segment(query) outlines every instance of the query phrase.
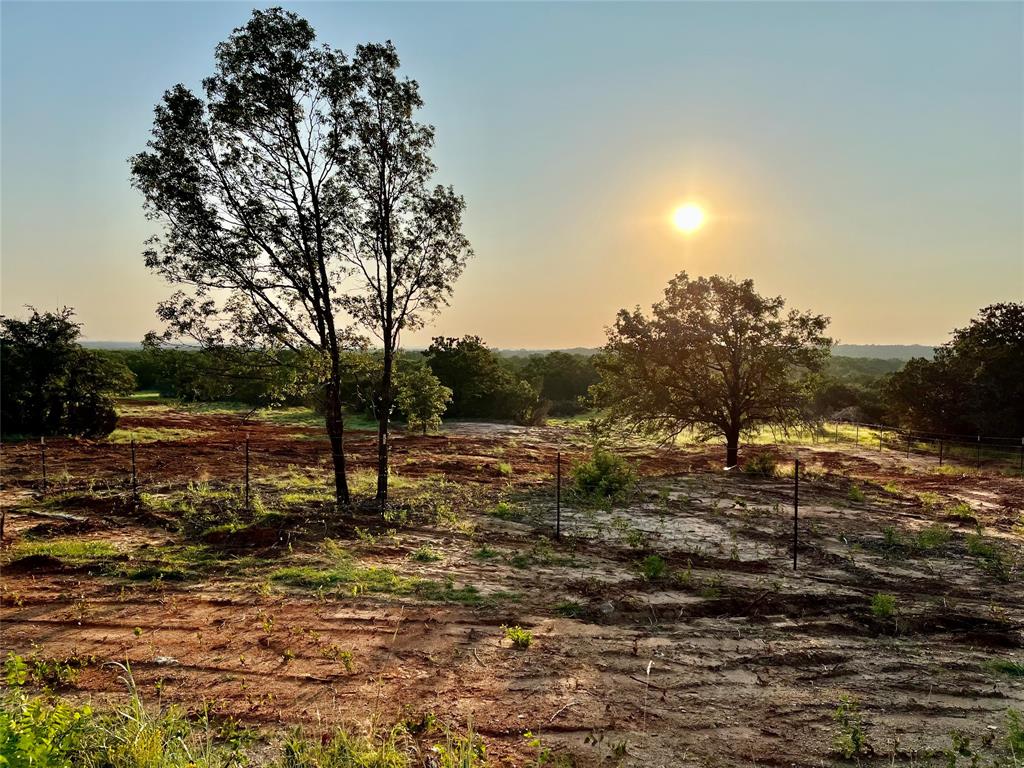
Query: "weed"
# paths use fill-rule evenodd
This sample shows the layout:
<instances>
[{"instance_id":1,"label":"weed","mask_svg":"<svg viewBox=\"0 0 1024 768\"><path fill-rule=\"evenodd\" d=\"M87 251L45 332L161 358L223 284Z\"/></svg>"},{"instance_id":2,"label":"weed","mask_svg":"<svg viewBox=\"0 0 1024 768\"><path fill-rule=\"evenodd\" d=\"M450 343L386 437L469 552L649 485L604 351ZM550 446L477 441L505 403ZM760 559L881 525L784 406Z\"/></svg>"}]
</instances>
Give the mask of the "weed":
<instances>
[{"instance_id":1,"label":"weed","mask_svg":"<svg viewBox=\"0 0 1024 768\"><path fill-rule=\"evenodd\" d=\"M529 648L532 643L533 638L531 632L517 625L513 626L502 625L502 629L504 634L505 639L509 640L515 648L523 650Z\"/></svg>"},{"instance_id":2,"label":"weed","mask_svg":"<svg viewBox=\"0 0 1024 768\"><path fill-rule=\"evenodd\" d=\"M493 549L486 545L485 545L474 552L473 556L478 559L485 560L496 559L501 553L497 550Z\"/></svg>"},{"instance_id":3,"label":"weed","mask_svg":"<svg viewBox=\"0 0 1024 768\"><path fill-rule=\"evenodd\" d=\"M9 551L9 561L35 555L49 556L69 563L82 564L108 559L119 555L118 549L108 542L77 539L56 539L47 541L22 541L13 546Z\"/></svg>"},{"instance_id":4,"label":"weed","mask_svg":"<svg viewBox=\"0 0 1024 768\"><path fill-rule=\"evenodd\" d=\"M866 496L863 490L858 485L851 485L847 493L846 497L848 501L856 503L862 503L866 501Z\"/></svg>"},{"instance_id":5,"label":"weed","mask_svg":"<svg viewBox=\"0 0 1024 768\"><path fill-rule=\"evenodd\" d=\"M495 466L500 474L505 477L511 477L513 470L511 464L507 462L500 462Z\"/></svg>"},{"instance_id":6,"label":"weed","mask_svg":"<svg viewBox=\"0 0 1024 768\"><path fill-rule=\"evenodd\" d=\"M665 576L667 569L667 565L663 558L655 553L644 558L640 563L640 567L643 578L648 581L652 581L659 580Z\"/></svg>"},{"instance_id":7,"label":"weed","mask_svg":"<svg viewBox=\"0 0 1024 768\"><path fill-rule=\"evenodd\" d=\"M839 731L834 740L834 750L848 760L867 751L867 742L862 723L862 718L857 704L848 697L842 697L832 716L834 721L838 724Z\"/></svg>"},{"instance_id":8,"label":"weed","mask_svg":"<svg viewBox=\"0 0 1024 768\"><path fill-rule=\"evenodd\" d=\"M434 562L442 560L442 555L431 548L427 545L422 545L410 554L410 558L418 562Z\"/></svg>"},{"instance_id":9,"label":"weed","mask_svg":"<svg viewBox=\"0 0 1024 768\"><path fill-rule=\"evenodd\" d=\"M556 614L566 618L578 618L583 613L583 607L577 601L560 601L555 607Z\"/></svg>"},{"instance_id":10,"label":"weed","mask_svg":"<svg viewBox=\"0 0 1024 768\"><path fill-rule=\"evenodd\" d=\"M1024 662L1001 659L989 660L985 665L988 669L994 672L1017 678L1024 678Z\"/></svg>"},{"instance_id":11,"label":"weed","mask_svg":"<svg viewBox=\"0 0 1024 768\"><path fill-rule=\"evenodd\" d=\"M977 520L969 503L965 502L959 502L948 506L944 510L945 514L949 517L957 520L976 524Z\"/></svg>"},{"instance_id":12,"label":"weed","mask_svg":"<svg viewBox=\"0 0 1024 768\"><path fill-rule=\"evenodd\" d=\"M874 616L881 619L887 619L892 617L896 613L897 602L895 596L885 593L877 593L872 597L870 605L871 611Z\"/></svg>"},{"instance_id":13,"label":"weed","mask_svg":"<svg viewBox=\"0 0 1024 768\"><path fill-rule=\"evenodd\" d=\"M746 474L761 477L772 477L776 475L777 471L777 464L775 458L771 455L767 453L759 453L744 463L743 470Z\"/></svg>"},{"instance_id":14,"label":"weed","mask_svg":"<svg viewBox=\"0 0 1024 768\"><path fill-rule=\"evenodd\" d=\"M524 510L506 501L500 501L490 513L493 516L500 519L513 522L520 522L525 516Z\"/></svg>"}]
</instances>

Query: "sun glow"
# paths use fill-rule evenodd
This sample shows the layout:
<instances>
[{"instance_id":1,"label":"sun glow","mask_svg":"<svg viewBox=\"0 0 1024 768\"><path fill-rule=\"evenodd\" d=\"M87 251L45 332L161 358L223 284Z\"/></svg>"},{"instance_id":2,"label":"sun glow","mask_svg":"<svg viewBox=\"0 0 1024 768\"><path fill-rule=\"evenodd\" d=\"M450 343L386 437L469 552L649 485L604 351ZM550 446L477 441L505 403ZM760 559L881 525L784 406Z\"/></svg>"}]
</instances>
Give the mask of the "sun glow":
<instances>
[{"instance_id":1,"label":"sun glow","mask_svg":"<svg viewBox=\"0 0 1024 768\"><path fill-rule=\"evenodd\" d=\"M706 215L703 209L698 205L691 203L687 203L675 209L672 215L672 221L675 227L680 231L686 234L690 234L696 231L702 227L706 219Z\"/></svg>"}]
</instances>

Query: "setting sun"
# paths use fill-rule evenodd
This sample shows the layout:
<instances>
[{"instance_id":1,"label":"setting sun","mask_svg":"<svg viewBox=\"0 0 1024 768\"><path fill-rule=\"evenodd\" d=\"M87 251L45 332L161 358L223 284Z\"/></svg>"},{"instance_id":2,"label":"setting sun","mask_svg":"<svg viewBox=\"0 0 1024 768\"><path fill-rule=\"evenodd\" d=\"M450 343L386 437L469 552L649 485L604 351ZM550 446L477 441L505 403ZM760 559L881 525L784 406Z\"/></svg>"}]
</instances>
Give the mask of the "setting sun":
<instances>
[{"instance_id":1,"label":"setting sun","mask_svg":"<svg viewBox=\"0 0 1024 768\"><path fill-rule=\"evenodd\" d=\"M695 204L688 203L676 208L672 215L672 220L675 227L680 231L687 234L692 233L701 228L705 221L706 217L705 213L701 207Z\"/></svg>"}]
</instances>

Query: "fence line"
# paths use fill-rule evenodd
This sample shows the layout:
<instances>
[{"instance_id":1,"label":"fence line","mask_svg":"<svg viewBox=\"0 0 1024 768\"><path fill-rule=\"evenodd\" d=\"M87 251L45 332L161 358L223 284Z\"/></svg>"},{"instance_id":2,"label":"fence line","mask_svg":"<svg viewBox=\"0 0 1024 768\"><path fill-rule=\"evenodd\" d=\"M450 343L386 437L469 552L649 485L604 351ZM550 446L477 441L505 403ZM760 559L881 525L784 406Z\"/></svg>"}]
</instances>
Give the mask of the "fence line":
<instances>
[{"instance_id":1,"label":"fence line","mask_svg":"<svg viewBox=\"0 0 1024 768\"><path fill-rule=\"evenodd\" d=\"M908 459L911 455L934 457L939 467L949 463L974 466L979 471L983 468L993 468L997 471L1014 471L1024 478L1024 437L1016 438L1002 436L970 435L911 430L879 424L842 420L823 422L819 428L808 430L814 444L851 442L868 447L877 446L878 451L888 450L905 454ZM774 433L776 444L781 444Z\"/></svg>"}]
</instances>

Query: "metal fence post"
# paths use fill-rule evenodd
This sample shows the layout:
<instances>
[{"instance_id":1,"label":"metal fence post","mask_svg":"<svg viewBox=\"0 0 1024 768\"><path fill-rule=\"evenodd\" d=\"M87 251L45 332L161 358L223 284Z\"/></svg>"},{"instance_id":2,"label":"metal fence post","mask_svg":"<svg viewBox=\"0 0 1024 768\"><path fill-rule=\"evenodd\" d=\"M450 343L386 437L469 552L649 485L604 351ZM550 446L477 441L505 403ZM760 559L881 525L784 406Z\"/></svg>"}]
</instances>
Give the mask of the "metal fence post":
<instances>
[{"instance_id":1,"label":"metal fence post","mask_svg":"<svg viewBox=\"0 0 1024 768\"><path fill-rule=\"evenodd\" d=\"M911 442L912 436L910 432L908 432L907 437L907 448L906 455L909 460L911 449Z\"/></svg>"},{"instance_id":2,"label":"metal fence post","mask_svg":"<svg viewBox=\"0 0 1024 768\"><path fill-rule=\"evenodd\" d=\"M133 435L131 438L131 483L133 500L138 500L138 485L137 476L136 453L136 445L134 437Z\"/></svg>"},{"instance_id":3,"label":"metal fence post","mask_svg":"<svg viewBox=\"0 0 1024 768\"><path fill-rule=\"evenodd\" d=\"M557 540L561 539L560 530L560 514L561 467L561 452L558 450L556 457L556 530L555 535Z\"/></svg>"},{"instance_id":4,"label":"metal fence post","mask_svg":"<svg viewBox=\"0 0 1024 768\"><path fill-rule=\"evenodd\" d=\"M939 466L943 466L944 454L944 442L941 438L939 441Z\"/></svg>"},{"instance_id":5,"label":"metal fence post","mask_svg":"<svg viewBox=\"0 0 1024 768\"><path fill-rule=\"evenodd\" d=\"M1021 445L1019 451L1020 456L1019 459L1019 470L1022 477L1024 477L1024 436L1021 440Z\"/></svg>"},{"instance_id":6,"label":"metal fence post","mask_svg":"<svg viewBox=\"0 0 1024 768\"><path fill-rule=\"evenodd\" d=\"M245 446L244 450L245 462L244 491L244 504L247 514L250 510L250 440L247 432L245 439Z\"/></svg>"},{"instance_id":7,"label":"metal fence post","mask_svg":"<svg viewBox=\"0 0 1024 768\"><path fill-rule=\"evenodd\" d=\"M47 478L46 455L46 450L45 437L40 436L40 443L41 470L42 474L42 495L45 496L47 492Z\"/></svg>"},{"instance_id":8,"label":"metal fence post","mask_svg":"<svg viewBox=\"0 0 1024 768\"><path fill-rule=\"evenodd\" d=\"M859 444L859 421L855 426L855 442L858 446Z\"/></svg>"},{"instance_id":9,"label":"metal fence post","mask_svg":"<svg viewBox=\"0 0 1024 768\"><path fill-rule=\"evenodd\" d=\"M794 464L794 489L793 518L794 525L793 532L793 570L797 571L798 533L798 517L799 495L799 474L800 460L796 458Z\"/></svg>"},{"instance_id":10,"label":"metal fence post","mask_svg":"<svg viewBox=\"0 0 1024 768\"><path fill-rule=\"evenodd\" d=\"M976 456L977 470L980 471L981 465L981 437L979 434L977 437L977 445Z\"/></svg>"}]
</instances>

